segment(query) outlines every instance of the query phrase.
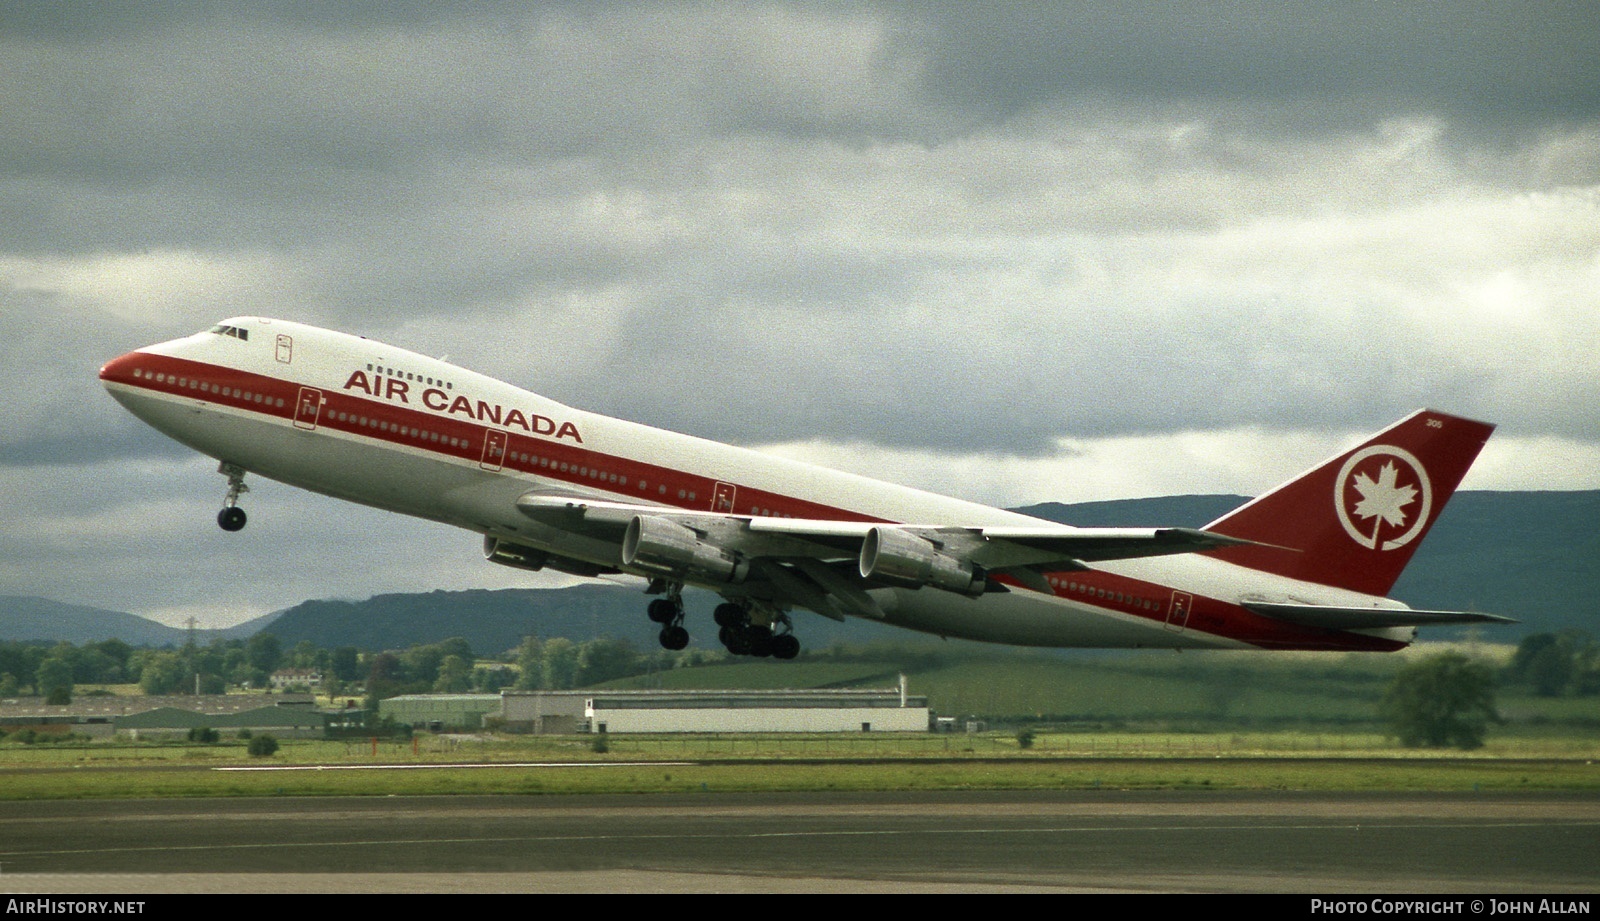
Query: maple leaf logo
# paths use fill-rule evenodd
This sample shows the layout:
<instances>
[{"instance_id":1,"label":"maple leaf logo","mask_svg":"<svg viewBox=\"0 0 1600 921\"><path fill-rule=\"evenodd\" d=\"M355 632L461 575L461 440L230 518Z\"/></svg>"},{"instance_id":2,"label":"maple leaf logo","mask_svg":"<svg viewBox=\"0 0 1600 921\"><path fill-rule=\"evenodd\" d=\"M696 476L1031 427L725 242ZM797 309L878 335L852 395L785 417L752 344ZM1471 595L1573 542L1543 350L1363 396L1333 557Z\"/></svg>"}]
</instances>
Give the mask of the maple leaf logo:
<instances>
[{"instance_id":1,"label":"maple leaf logo","mask_svg":"<svg viewBox=\"0 0 1600 921\"><path fill-rule=\"evenodd\" d=\"M1353 510L1356 515L1366 519L1375 517L1394 527L1403 527L1406 522L1405 506L1414 502L1418 491L1413 486L1398 486L1398 470L1391 460L1382 467L1376 481L1364 473L1357 473L1353 479L1352 484L1362 497Z\"/></svg>"},{"instance_id":2,"label":"maple leaf logo","mask_svg":"<svg viewBox=\"0 0 1600 921\"><path fill-rule=\"evenodd\" d=\"M1351 538L1364 547L1385 552L1405 546L1425 532L1432 510L1432 489L1426 470L1414 455L1398 446L1370 445L1355 452L1344 463L1335 481L1334 502L1338 520ZM1352 503L1352 490L1361 497Z\"/></svg>"}]
</instances>

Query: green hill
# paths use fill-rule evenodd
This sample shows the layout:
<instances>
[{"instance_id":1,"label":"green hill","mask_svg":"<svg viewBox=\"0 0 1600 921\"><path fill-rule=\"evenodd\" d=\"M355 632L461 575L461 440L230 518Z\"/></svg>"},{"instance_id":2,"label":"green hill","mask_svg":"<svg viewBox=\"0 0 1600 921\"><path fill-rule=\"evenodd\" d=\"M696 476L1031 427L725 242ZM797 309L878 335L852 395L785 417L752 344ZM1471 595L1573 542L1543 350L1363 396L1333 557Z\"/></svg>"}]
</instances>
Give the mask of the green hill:
<instances>
[{"instance_id":1,"label":"green hill","mask_svg":"<svg viewBox=\"0 0 1600 921\"><path fill-rule=\"evenodd\" d=\"M1415 607L1485 611L1521 619L1520 626L1493 630L1492 639L1513 641L1527 633L1580 629L1600 634L1600 530L1592 525L1600 519L1600 491L1550 492L1467 492L1456 493L1392 591L1391 595ZM1049 503L1019 510L1027 514L1081 526L1202 526L1247 500L1234 496L1184 496L1068 505ZM1432 632L1430 636L1461 636L1465 630Z\"/></svg>"},{"instance_id":2,"label":"green hill","mask_svg":"<svg viewBox=\"0 0 1600 921\"><path fill-rule=\"evenodd\" d=\"M58 602L43 598L24 596L0 596L0 640L19 642L64 642L81 645L112 639L119 639L131 645L161 646L182 644L188 635L185 630L171 627L132 614ZM211 634L201 631L208 639Z\"/></svg>"}]
</instances>

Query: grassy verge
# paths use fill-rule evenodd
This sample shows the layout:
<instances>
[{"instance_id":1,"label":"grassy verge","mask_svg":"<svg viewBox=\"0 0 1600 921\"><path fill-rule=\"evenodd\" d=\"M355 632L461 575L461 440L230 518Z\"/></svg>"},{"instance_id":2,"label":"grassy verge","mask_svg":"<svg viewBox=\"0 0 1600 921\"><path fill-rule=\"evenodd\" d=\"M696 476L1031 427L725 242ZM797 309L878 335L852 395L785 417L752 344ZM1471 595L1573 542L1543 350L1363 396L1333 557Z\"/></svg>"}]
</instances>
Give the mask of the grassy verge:
<instances>
[{"instance_id":1,"label":"grassy verge","mask_svg":"<svg viewBox=\"0 0 1600 921\"><path fill-rule=\"evenodd\" d=\"M237 773L219 771L110 773L49 772L7 779L3 795L11 799L269 796L661 793L989 790L1288 790L1312 792L1503 792L1600 790L1600 771L1576 763L1399 761L1383 763L1229 759L1206 762L1115 761L976 763L798 763L758 764L743 762L695 765L588 765L572 767L345 771L313 770Z\"/></svg>"}]
</instances>

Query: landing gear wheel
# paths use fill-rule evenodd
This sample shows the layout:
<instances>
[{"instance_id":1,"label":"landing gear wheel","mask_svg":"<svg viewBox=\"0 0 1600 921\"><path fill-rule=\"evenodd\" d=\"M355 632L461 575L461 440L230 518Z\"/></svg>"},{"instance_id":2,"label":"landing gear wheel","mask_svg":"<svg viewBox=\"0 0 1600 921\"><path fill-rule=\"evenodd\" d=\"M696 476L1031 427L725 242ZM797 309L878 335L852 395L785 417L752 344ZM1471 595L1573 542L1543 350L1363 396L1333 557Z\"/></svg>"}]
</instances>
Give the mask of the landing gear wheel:
<instances>
[{"instance_id":1,"label":"landing gear wheel","mask_svg":"<svg viewBox=\"0 0 1600 921\"><path fill-rule=\"evenodd\" d=\"M247 516L244 510L236 506L230 506L219 511L217 518L218 524L224 531L237 532L245 526L247 520Z\"/></svg>"},{"instance_id":2,"label":"landing gear wheel","mask_svg":"<svg viewBox=\"0 0 1600 921\"><path fill-rule=\"evenodd\" d=\"M751 646L747 631L741 628L725 627L719 632L719 637L729 652L734 655L747 655L751 653Z\"/></svg>"},{"instance_id":3,"label":"landing gear wheel","mask_svg":"<svg viewBox=\"0 0 1600 921\"><path fill-rule=\"evenodd\" d=\"M647 616L653 622L665 625L670 624L682 617L682 610L680 606L668 598L658 598L651 601L647 607Z\"/></svg>"},{"instance_id":4,"label":"landing gear wheel","mask_svg":"<svg viewBox=\"0 0 1600 921\"><path fill-rule=\"evenodd\" d=\"M752 626L743 631L748 639L749 649L749 654L756 657L769 657L773 655L773 643L774 637L769 627Z\"/></svg>"},{"instance_id":5,"label":"landing gear wheel","mask_svg":"<svg viewBox=\"0 0 1600 921\"><path fill-rule=\"evenodd\" d=\"M785 660L792 660L799 654L801 646L797 638L790 634L780 634L771 638L771 653L774 658Z\"/></svg>"},{"instance_id":6,"label":"landing gear wheel","mask_svg":"<svg viewBox=\"0 0 1600 921\"><path fill-rule=\"evenodd\" d=\"M749 613L744 607L730 602L726 602L716 606L713 613L714 622L720 627L729 628L739 628L749 623Z\"/></svg>"},{"instance_id":7,"label":"landing gear wheel","mask_svg":"<svg viewBox=\"0 0 1600 921\"><path fill-rule=\"evenodd\" d=\"M228 477L229 488L225 497L223 509L219 513L217 518L219 526L225 531L234 532L241 530L245 526L247 518L245 512L237 506L239 495L250 490L244 482L246 472L243 468L223 461L218 468L218 472Z\"/></svg>"},{"instance_id":8,"label":"landing gear wheel","mask_svg":"<svg viewBox=\"0 0 1600 921\"><path fill-rule=\"evenodd\" d=\"M663 628L659 636L659 642L663 648L674 651L681 650L687 646L689 641L689 632L682 626L670 625Z\"/></svg>"},{"instance_id":9,"label":"landing gear wheel","mask_svg":"<svg viewBox=\"0 0 1600 921\"><path fill-rule=\"evenodd\" d=\"M647 616L651 621L663 625L658 637L662 648L674 651L684 649L689 643L689 633L682 625L684 618L684 608L681 596L682 583L666 583L664 589L666 593L665 597L655 598L647 606Z\"/></svg>"}]
</instances>

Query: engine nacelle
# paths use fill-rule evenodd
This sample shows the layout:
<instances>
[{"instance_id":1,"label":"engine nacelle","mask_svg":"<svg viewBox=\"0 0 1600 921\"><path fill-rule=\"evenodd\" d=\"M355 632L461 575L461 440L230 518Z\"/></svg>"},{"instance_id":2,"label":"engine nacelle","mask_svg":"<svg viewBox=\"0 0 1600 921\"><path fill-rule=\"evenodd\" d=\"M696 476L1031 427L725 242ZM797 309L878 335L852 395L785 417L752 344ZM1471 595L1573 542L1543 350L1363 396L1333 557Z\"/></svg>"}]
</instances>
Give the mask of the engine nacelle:
<instances>
[{"instance_id":1,"label":"engine nacelle","mask_svg":"<svg viewBox=\"0 0 1600 921\"><path fill-rule=\"evenodd\" d=\"M898 529L876 527L869 530L863 543L859 563L861 577L913 588L931 586L956 593L975 597L984 593L988 577L981 567L943 552L932 543L922 538Z\"/></svg>"},{"instance_id":2,"label":"engine nacelle","mask_svg":"<svg viewBox=\"0 0 1600 921\"><path fill-rule=\"evenodd\" d=\"M511 543L486 534L483 544L483 555L486 560L501 565L534 571L542 570L549 561L550 556L548 552L525 546Z\"/></svg>"},{"instance_id":3,"label":"engine nacelle","mask_svg":"<svg viewBox=\"0 0 1600 921\"><path fill-rule=\"evenodd\" d=\"M614 568L558 555L543 550L509 542L486 534L484 539L483 554L486 560L497 564L526 570L537 571L548 568L578 576L591 577L618 572Z\"/></svg>"},{"instance_id":4,"label":"engine nacelle","mask_svg":"<svg viewBox=\"0 0 1600 921\"><path fill-rule=\"evenodd\" d=\"M656 516L636 515L629 521L622 545L621 556L623 565L676 576L686 575L707 577L724 582L742 582L748 574L748 562L736 554L704 540L693 530L668 519Z\"/></svg>"}]
</instances>

